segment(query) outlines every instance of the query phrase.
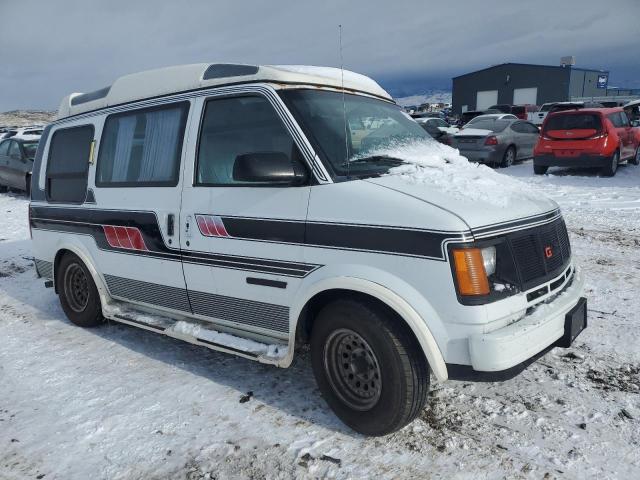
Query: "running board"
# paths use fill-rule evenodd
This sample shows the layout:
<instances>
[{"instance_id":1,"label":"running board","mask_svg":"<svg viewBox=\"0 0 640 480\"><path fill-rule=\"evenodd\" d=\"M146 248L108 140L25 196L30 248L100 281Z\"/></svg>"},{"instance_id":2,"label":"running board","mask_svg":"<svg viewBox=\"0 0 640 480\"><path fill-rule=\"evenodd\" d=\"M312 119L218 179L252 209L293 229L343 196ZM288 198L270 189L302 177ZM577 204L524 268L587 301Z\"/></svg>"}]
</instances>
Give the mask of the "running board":
<instances>
[{"instance_id":1,"label":"running board","mask_svg":"<svg viewBox=\"0 0 640 480\"><path fill-rule=\"evenodd\" d=\"M215 330L205 323L194 319L175 319L155 314L151 314L118 304L111 303L103 306L103 317L119 322L179 339L193 344L255 360L263 363L278 364L287 356L288 350L287 344L268 344L226 333Z\"/></svg>"}]
</instances>

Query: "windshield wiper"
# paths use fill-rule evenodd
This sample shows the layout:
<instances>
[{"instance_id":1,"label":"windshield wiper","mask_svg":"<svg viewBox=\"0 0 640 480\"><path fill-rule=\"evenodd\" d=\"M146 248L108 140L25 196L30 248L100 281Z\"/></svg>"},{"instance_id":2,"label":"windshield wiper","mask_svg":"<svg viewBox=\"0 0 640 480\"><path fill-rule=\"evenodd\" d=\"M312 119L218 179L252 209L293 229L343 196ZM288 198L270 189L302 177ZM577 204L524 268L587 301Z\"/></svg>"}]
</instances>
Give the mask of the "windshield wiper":
<instances>
[{"instance_id":1,"label":"windshield wiper","mask_svg":"<svg viewBox=\"0 0 640 480\"><path fill-rule=\"evenodd\" d=\"M354 164L365 163L376 163L388 165L390 164L396 166L405 163L404 160L397 158L385 155L373 155L371 156L363 157L350 160L342 164L341 166L344 167Z\"/></svg>"}]
</instances>

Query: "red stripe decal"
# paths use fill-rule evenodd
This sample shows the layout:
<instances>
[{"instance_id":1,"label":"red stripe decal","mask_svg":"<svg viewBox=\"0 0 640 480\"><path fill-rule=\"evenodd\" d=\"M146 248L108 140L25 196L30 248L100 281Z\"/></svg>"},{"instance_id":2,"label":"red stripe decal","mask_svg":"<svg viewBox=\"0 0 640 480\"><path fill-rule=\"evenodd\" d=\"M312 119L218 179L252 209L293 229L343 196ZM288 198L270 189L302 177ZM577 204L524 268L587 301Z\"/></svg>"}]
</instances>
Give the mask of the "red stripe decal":
<instances>
[{"instance_id":1,"label":"red stripe decal","mask_svg":"<svg viewBox=\"0 0 640 480\"><path fill-rule=\"evenodd\" d=\"M126 230L132 245L135 250L141 250L146 251L148 250L145 243L141 233L137 228L127 227Z\"/></svg>"},{"instance_id":2,"label":"red stripe decal","mask_svg":"<svg viewBox=\"0 0 640 480\"><path fill-rule=\"evenodd\" d=\"M126 227L119 226L115 227L114 226L116 233L117 237L121 247L127 249L133 249L133 247L130 240L126 230Z\"/></svg>"},{"instance_id":3,"label":"red stripe decal","mask_svg":"<svg viewBox=\"0 0 640 480\"><path fill-rule=\"evenodd\" d=\"M196 220L199 228L201 232L204 236L211 236L211 234L208 227L207 226L205 218L201 215L196 215Z\"/></svg>"},{"instance_id":4,"label":"red stripe decal","mask_svg":"<svg viewBox=\"0 0 640 480\"><path fill-rule=\"evenodd\" d=\"M116 233L115 228L111 226L103 225L103 229L108 243L111 247L118 248L120 248L120 244L117 237Z\"/></svg>"},{"instance_id":5,"label":"red stripe decal","mask_svg":"<svg viewBox=\"0 0 640 480\"><path fill-rule=\"evenodd\" d=\"M205 217L207 225L207 226L212 236L220 236L220 233L216 227L216 225L212 217L211 216L207 216Z\"/></svg>"},{"instance_id":6,"label":"red stripe decal","mask_svg":"<svg viewBox=\"0 0 640 480\"><path fill-rule=\"evenodd\" d=\"M213 218L218 231L221 236L228 237L230 236L227 231L221 218L217 216L214 216Z\"/></svg>"}]
</instances>

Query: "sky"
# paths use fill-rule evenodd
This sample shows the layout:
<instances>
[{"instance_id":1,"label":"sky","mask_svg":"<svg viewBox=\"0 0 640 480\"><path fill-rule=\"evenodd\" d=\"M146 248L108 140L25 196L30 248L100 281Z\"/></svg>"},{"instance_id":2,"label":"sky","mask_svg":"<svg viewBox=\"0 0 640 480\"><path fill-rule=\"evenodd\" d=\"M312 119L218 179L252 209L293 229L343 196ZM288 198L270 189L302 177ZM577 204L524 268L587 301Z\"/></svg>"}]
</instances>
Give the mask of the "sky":
<instances>
[{"instance_id":1,"label":"sky","mask_svg":"<svg viewBox=\"0 0 640 480\"><path fill-rule=\"evenodd\" d=\"M118 0L0 0L0 112L15 109L55 109L64 95L73 92L86 92L108 85L123 74L170 65L205 62L265 64L302 64L339 66L338 25L343 24L342 54L345 68L370 75L397 96L421 93L430 89L451 89L451 77L505 61L557 65L561 56L575 55L579 67L610 70L609 85L640 88L640 0L538 0L534 1L488 0L421 1L337 0L314 1L298 0L194 0L190 1Z\"/></svg>"}]
</instances>

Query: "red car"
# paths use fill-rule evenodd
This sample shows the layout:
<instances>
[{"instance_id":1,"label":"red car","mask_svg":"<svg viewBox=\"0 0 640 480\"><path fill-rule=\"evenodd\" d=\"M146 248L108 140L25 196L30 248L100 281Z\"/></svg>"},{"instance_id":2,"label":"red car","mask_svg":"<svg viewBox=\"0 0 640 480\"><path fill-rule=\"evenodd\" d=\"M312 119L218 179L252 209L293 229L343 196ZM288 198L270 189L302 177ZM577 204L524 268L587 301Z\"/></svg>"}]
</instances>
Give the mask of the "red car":
<instances>
[{"instance_id":1,"label":"red car","mask_svg":"<svg viewBox=\"0 0 640 480\"><path fill-rule=\"evenodd\" d=\"M541 133L534 149L534 173L545 174L549 166L571 167L582 168L586 167L599 168L604 176L614 176L619 164L629 162L635 165L640 164L640 129L632 127L627 116L622 108L592 108L562 111L549 114L542 125Z\"/></svg>"}]
</instances>

